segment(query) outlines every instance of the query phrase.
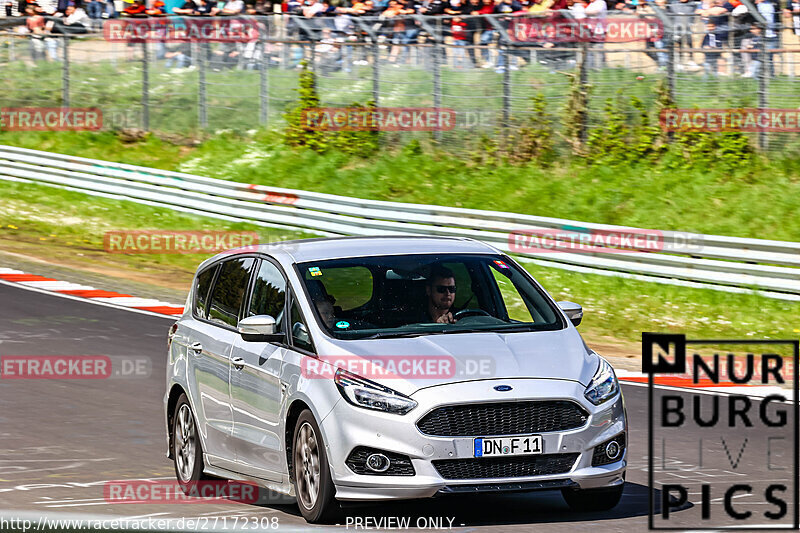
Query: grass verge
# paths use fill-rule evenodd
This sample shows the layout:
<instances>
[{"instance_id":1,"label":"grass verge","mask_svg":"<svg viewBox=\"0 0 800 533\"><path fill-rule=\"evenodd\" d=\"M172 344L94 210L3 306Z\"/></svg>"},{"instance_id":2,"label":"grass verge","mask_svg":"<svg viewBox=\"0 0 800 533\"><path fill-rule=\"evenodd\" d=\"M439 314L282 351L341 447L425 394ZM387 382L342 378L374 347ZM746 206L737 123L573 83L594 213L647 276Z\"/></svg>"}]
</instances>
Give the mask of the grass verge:
<instances>
[{"instance_id":1,"label":"grass verge","mask_svg":"<svg viewBox=\"0 0 800 533\"><path fill-rule=\"evenodd\" d=\"M105 231L148 229L258 231L262 242L307 236L298 232L273 230L247 224L234 223L144 206L130 202L100 198L43 186L0 181L0 246L3 250L30 255L58 263L168 287L186 289L197 265L209 255L198 254L153 254L127 255L106 253L102 245ZM574 301L583 305L586 313L581 329L588 341L620 341L632 347L640 340L642 331L686 333L689 337L774 338L797 338L800 326L797 322L798 304L756 296L671 286L599 275L582 274L524 264L556 299Z\"/></svg>"},{"instance_id":2,"label":"grass verge","mask_svg":"<svg viewBox=\"0 0 800 533\"><path fill-rule=\"evenodd\" d=\"M561 163L552 167L472 164L446 153L446 146L432 154L411 150L385 151L367 160L334 152L322 155L307 151L294 151L283 145L278 134L261 131L251 135L221 134L197 145L180 146L149 136L141 142L126 143L113 133L25 132L1 132L0 143L191 173L236 181L325 192L365 198L497 210L591 222L756 238L800 241L800 217L795 216L800 205L800 158L774 158L751 170L733 174L717 168L672 169L657 168L647 164L618 167L587 167L578 163Z\"/></svg>"}]
</instances>

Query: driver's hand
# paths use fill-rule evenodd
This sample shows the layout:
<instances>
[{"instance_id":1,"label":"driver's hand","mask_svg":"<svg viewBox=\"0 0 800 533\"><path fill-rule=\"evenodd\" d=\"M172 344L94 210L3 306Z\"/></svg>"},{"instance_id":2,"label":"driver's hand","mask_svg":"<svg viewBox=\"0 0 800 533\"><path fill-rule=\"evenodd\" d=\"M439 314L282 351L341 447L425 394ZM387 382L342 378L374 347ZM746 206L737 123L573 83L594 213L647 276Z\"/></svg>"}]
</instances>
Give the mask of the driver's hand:
<instances>
[{"instance_id":1,"label":"driver's hand","mask_svg":"<svg viewBox=\"0 0 800 533\"><path fill-rule=\"evenodd\" d=\"M448 312L443 315L437 319L437 323L445 323L452 324L456 322L451 312Z\"/></svg>"}]
</instances>

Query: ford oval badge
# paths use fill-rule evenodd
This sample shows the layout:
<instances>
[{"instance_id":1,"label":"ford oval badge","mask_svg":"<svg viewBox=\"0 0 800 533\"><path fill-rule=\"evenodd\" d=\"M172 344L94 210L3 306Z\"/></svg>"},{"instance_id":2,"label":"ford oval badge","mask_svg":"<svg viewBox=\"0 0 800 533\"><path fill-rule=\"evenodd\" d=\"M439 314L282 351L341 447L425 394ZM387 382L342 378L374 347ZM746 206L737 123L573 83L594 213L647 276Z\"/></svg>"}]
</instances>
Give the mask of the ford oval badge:
<instances>
[{"instance_id":1,"label":"ford oval badge","mask_svg":"<svg viewBox=\"0 0 800 533\"><path fill-rule=\"evenodd\" d=\"M501 392L506 392L512 390L512 387L508 385L498 385L494 387L494 390Z\"/></svg>"}]
</instances>

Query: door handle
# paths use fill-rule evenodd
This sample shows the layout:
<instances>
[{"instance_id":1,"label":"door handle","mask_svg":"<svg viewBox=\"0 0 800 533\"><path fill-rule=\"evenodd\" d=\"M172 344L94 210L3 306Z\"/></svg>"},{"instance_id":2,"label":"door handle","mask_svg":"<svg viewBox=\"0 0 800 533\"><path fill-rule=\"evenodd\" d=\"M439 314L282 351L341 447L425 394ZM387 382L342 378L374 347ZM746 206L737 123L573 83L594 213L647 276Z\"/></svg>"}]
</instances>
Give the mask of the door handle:
<instances>
[{"instance_id":1,"label":"door handle","mask_svg":"<svg viewBox=\"0 0 800 533\"><path fill-rule=\"evenodd\" d=\"M241 357L235 357L231 359L231 361L232 365L238 370L242 370L244 366L245 360Z\"/></svg>"},{"instance_id":2,"label":"door handle","mask_svg":"<svg viewBox=\"0 0 800 533\"><path fill-rule=\"evenodd\" d=\"M198 355L202 352L203 348L201 342L195 342L190 346L191 350L196 354L194 355Z\"/></svg>"}]
</instances>

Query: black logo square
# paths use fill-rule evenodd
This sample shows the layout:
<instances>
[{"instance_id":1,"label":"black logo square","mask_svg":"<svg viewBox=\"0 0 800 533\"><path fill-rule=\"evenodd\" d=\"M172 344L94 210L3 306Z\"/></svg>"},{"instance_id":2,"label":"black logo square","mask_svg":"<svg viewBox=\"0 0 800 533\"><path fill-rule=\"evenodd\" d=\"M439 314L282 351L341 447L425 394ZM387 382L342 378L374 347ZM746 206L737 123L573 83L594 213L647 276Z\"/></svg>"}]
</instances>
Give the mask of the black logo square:
<instances>
[{"instance_id":1,"label":"black logo square","mask_svg":"<svg viewBox=\"0 0 800 533\"><path fill-rule=\"evenodd\" d=\"M642 372L663 374L676 373L681 374L686 372L686 339L684 334L663 334L642 332Z\"/></svg>"}]
</instances>

